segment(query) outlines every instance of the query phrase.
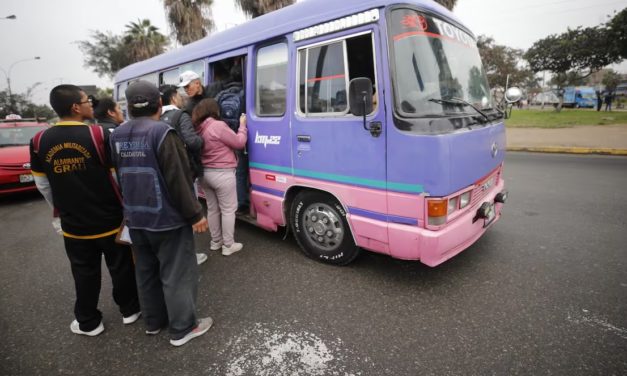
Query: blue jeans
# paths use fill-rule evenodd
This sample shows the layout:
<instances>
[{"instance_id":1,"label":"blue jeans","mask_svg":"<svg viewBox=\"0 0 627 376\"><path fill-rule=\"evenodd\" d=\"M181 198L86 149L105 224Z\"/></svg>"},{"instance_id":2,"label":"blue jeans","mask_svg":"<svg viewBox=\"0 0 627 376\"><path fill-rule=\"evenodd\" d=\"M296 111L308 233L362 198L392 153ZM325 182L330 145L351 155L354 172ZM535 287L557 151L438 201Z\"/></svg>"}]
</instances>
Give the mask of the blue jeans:
<instances>
[{"instance_id":1,"label":"blue jeans","mask_svg":"<svg viewBox=\"0 0 627 376\"><path fill-rule=\"evenodd\" d=\"M244 150L237 150L236 153L237 153L238 163L236 169L236 185L238 204L238 208L248 207L250 203L249 198L248 163L249 165L248 153Z\"/></svg>"},{"instance_id":2,"label":"blue jeans","mask_svg":"<svg viewBox=\"0 0 627 376\"><path fill-rule=\"evenodd\" d=\"M198 269L194 245L194 240L191 226L186 226L173 230L156 232L143 230L131 229L130 234L133 244L132 246L136 261L136 277L142 311L147 330L153 331L164 327L169 324L170 337L175 340L180 339L196 327L196 305L198 278Z\"/></svg>"}]
</instances>

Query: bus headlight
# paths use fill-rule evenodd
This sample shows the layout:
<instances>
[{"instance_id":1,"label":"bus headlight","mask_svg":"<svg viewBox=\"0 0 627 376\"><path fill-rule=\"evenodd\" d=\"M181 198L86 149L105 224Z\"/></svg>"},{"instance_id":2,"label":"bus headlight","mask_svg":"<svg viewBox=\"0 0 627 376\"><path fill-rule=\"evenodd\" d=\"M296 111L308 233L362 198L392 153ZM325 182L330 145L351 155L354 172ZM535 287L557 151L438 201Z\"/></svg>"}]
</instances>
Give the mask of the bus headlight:
<instances>
[{"instance_id":1,"label":"bus headlight","mask_svg":"<svg viewBox=\"0 0 627 376\"><path fill-rule=\"evenodd\" d=\"M448 200L448 205L447 214L451 214L452 213L457 209L457 205L459 198L460 197L453 197Z\"/></svg>"},{"instance_id":2,"label":"bus headlight","mask_svg":"<svg viewBox=\"0 0 627 376\"><path fill-rule=\"evenodd\" d=\"M460 209L464 208L465 207L470 203L470 199L471 191L468 191L459 196L460 198Z\"/></svg>"}]
</instances>

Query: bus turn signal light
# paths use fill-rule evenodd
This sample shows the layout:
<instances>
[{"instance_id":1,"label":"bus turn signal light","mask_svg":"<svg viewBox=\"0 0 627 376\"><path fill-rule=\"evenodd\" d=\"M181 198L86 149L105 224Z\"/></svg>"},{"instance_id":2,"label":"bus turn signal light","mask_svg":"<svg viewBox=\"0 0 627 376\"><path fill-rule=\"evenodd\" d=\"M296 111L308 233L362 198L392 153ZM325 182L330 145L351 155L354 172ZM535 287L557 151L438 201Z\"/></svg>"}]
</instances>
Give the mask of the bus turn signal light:
<instances>
[{"instance_id":1,"label":"bus turn signal light","mask_svg":"<svg viewBox=\"0 0 627 376\"><path fill-rule=\"evenodd\" d=\"M445 223L448 210L448 200L427 200L428 212L428 225L441 225Z\"/></svg>"}]
</instances>

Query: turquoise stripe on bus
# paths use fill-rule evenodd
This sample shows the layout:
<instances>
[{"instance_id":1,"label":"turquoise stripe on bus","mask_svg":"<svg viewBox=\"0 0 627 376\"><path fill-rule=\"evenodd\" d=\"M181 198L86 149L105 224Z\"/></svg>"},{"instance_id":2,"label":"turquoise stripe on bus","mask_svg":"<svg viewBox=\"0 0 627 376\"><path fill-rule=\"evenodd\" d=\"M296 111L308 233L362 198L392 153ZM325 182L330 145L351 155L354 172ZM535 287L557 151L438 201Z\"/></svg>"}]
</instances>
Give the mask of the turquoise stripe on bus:
<instances>
[{"instance_id":1,"label":"turquoise stripe on bus","mask_svg":"<svg viewBox=\"0 0 627 376\"><path fill-rule=\"evenodd\" d=\"M422 185L416 184L411 184L388 182L378 180L366 179L348 176L324 173L308 170L294 169L292 173L292 168L267 164L254 162L249 162L250 167L269 171L285 173L290 175L293 173L297 176L306 177L338 182L358 185L372 188L385 190L386 189L398 192L415 193L423 193L424 189Z\"/></svg>"}]
</instances>

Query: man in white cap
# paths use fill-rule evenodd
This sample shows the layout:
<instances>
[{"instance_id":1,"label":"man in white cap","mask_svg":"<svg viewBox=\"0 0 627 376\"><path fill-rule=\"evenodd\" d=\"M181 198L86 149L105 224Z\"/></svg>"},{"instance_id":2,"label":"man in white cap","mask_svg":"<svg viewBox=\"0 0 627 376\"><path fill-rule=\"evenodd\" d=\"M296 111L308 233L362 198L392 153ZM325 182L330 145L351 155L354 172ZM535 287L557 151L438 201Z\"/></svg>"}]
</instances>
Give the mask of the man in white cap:
<instances>
[{"instance_id":1,"label":"man in white cap","mask_svg":"<svg viewBox=\"0 0 627 376\"><path fill-rule=\"evenodd\" d=\"M185 71L179 76L180 82L177 87L182 87L185 91L189 98L186 105L185 112L191 116L194 107L203 99L207 97L207 92L203 86L200 77L196 72L192 71Z\"/></svg>"}]
</instances>

